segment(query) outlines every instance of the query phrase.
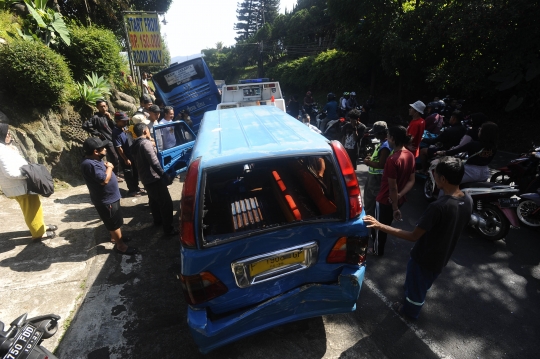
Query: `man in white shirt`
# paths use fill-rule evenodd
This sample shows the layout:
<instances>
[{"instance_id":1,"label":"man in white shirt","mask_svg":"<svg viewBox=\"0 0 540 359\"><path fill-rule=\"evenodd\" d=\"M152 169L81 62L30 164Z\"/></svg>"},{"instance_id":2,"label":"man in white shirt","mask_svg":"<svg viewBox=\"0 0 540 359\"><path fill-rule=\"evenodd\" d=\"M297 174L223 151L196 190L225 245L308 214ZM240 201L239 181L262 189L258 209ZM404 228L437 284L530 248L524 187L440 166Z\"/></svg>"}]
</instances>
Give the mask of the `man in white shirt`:
<instances>
[{"instance_id":1,"label":"man in white shirt","mask_svg":"<svg viewBox=\"0 0 540 359\"><path fill-rule=\"evenodd\" d=\"M176 143L176 140L174 132L174 126L172 126L161 129L161 133L163 144L163 150L165 150L174 147ZM174 109L170 106L166 106L163 113L164 117L159 122L159 124L171 124L174 117Z\"/></svg>"}]
</instances>

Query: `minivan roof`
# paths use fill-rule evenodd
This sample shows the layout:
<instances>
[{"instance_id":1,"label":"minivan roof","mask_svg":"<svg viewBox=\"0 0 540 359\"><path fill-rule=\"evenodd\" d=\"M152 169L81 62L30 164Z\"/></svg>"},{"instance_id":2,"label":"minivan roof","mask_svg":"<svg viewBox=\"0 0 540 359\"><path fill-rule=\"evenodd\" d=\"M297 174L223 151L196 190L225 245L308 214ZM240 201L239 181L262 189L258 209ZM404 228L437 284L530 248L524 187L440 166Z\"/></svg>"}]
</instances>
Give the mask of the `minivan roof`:
<instances>
[{"instance_id":1,"label":"minivan roof","mask_svg":"<svg viewBox=\"0 0 540 359\"><path fill-rule=\"evenodd\" d=\"M311 130L304 124L274 106L263 105L211 111L206 112L199 130L191 159L201 157L202 167L212 167L230 163L268 159L275 157L301 155L312 153L331 153L332 151L327 139Z\"/></svg>"}]
</instances>

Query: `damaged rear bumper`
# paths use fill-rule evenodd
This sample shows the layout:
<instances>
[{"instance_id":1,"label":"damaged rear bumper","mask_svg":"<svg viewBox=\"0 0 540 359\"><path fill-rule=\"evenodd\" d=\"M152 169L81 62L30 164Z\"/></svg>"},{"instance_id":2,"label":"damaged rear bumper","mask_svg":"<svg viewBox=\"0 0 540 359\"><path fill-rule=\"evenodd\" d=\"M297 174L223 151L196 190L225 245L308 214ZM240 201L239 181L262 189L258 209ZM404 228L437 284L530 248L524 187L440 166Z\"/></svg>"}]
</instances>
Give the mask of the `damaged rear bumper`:
<instances>
[{"instance_id":1,"label":"damaged rear bumper","mask_svg":"<svg viewBox=\"0 0 540 359\"><path fill-rule=\"evenodd\" d=\"M310 284L299 287L264 302L243 312L238 313L213 321L209 319L206 309L195 309L188 306L188 323L194 339L202 353L206 353L216 348L245 337L278 325L311 317L354 311L364 277L365 271L365 265L359 266L345 266L339 276L338 283L332 284Z\"/></svg>"}]
</instances>

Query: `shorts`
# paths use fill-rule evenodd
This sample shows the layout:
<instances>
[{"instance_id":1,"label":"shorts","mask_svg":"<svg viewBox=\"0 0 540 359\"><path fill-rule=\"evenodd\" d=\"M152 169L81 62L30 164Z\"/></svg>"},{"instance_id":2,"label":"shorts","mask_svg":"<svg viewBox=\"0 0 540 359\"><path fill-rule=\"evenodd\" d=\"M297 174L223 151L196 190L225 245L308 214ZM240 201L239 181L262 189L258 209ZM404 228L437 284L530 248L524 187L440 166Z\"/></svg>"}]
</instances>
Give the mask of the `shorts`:
<instances>
[{"instance_id":1,"label":"shorts","mask_svg":"<svg viewBox=\"0 0 540 359\"><path fill-rule=\"evenodd\" d=\"M106 204L94 205L99 215L108 231L113 231L119 229L123 224L123 217L121 211L120 200L110 204Z\"/></svg>"}]
</instances>

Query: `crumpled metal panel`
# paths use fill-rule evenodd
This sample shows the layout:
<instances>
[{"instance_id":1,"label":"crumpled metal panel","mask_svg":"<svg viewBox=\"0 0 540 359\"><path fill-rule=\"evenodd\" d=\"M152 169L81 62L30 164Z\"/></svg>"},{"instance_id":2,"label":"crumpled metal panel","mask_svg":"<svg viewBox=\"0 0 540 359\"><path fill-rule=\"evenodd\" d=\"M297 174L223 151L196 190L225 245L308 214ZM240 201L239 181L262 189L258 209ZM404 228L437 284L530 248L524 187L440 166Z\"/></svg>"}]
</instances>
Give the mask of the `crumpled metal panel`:
<instances>
[{"instance_id":1,"label":"crumpled metal panel","mask_svg":"<svg viewBox=\"0 0 540 359\"><path fill-rule=\"evenodd\" d=\"M245 337L278 325L311 317L323 315L349 312L355 310L365 273L365 266L345 266L342 271L337 284L308 284L289 291L264 302L243 312L233 314L215 321L210 320L205 309L196 309L189 307L188 312L188 324L191 330L193 337L201 352L206 353L216 348Z\"/></svg>"}]
</instances>

